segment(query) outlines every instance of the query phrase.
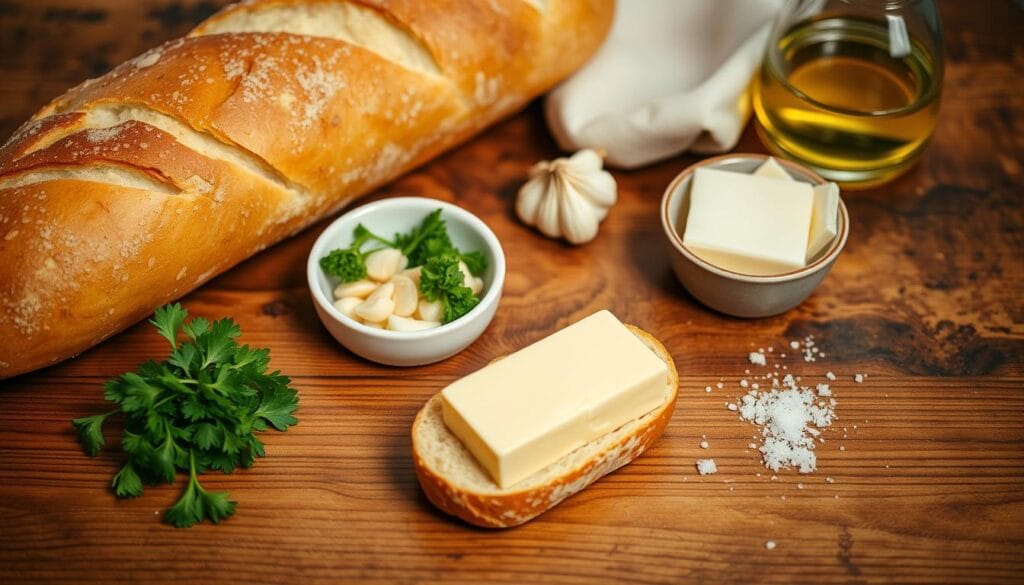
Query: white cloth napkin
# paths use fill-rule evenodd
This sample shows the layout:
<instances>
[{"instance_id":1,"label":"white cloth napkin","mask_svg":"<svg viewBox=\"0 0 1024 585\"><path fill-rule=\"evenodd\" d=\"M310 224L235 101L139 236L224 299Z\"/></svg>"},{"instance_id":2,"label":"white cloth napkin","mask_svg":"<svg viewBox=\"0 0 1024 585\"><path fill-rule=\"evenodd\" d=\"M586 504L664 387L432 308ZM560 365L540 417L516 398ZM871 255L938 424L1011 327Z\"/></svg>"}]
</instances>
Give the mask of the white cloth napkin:
<instances>
[{"instance_id":1,"label":"white cloth napkin","mask_svg":"<svg viewBox=\"0 0 1024 585\"><path fill-rule=\"evenodd\" d=\"M561 148L572 151L582 148L604 149L609 165L632 169L689 150L700 153L725 152L735 145L751 112L746 90L760 62L774 17L783 8L784 0L618 0L613 27L606 42L591 61L549 95L545 106L548 125Z\"/></svg>"}]
</instances>

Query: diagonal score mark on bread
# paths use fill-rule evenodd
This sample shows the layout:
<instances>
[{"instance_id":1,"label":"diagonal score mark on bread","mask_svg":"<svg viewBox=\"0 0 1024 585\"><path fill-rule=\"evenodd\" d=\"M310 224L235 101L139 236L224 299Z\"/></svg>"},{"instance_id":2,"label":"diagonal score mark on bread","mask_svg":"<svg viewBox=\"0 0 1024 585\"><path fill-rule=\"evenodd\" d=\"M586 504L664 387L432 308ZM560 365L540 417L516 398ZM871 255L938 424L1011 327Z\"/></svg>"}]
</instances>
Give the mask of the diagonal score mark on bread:
<instances>
[{"instance_id":1,"label":"diagonal score mark on bread","mask_svg":"<svg viewBox=\"0 0 1024 585\"><path fill-rule=\"evenodd\" d=\"M145 173L131 167L111 164L96 164L87 167L57 166L49 167L45 166L33 167L23 172L0 178L0 190L15 189L39 183L65 180L89 182L120 186L129 189L175 195L182 191L166 182L155 179Z\"/></svg>"},{"instance_id":2,"label":"diagonal score mark on bread","mask_svg":"<svg viewBox=\"0 0 1024 585\"><path fill-rule=\"evenodd\" d=\"M36 182L42 182L56 178L75 178L134 188L145 188L138 180L123 180L126 173L105 173L89 172L88 166L78 169L67 167L66 176L47 174L32 176L34 169L54 163L53 157L41 154L60 143L84 137L97 151L102 139L107 138L114 150L139 148L139 143L119 142L115 139L126 125L137 123L165 133L182 145L200 155L232 164L302 198L310 197L307 189L284 176L266 161L240 146L218 138L213 133L198 131L182 121L141 104L103 104L82 112L69 112L76 115L76 122L58 127L37 137L35 141L25 146L17 156L11 158L16 174L0 178L0 188L10 188ZM208 194L209 189L188 189L188 184L177 185L177 191L196 191L200 194ZM32 155L49 160L41 165L25 164ZM90 164L79 161L61 161L70 164ZM150 181L154 185L159 184L166 188L165 181ZM7 174L8 170L6 165L0 169L0 175ZM150 190L173 192L159 187L155 187ZM99 168L106 163L92 163Z\"/></svg>"},{"instance_id":3,"label":"diagonal score mark on bread","mask_svg":"<svg viewBox=\"0 0 1024 585\"><path fill-rule=\"evenodd\" d=\"M226 33L282 33L334 39L362 47L404 67L426 75L441 75L441 70L433 55L422 42L390 18L389 13L351 2L323 0L325 1L297 4L288 4L281 2L248 3L235 5L196 28L189 36L199 36Z\"/></svg>"}]
</instances>

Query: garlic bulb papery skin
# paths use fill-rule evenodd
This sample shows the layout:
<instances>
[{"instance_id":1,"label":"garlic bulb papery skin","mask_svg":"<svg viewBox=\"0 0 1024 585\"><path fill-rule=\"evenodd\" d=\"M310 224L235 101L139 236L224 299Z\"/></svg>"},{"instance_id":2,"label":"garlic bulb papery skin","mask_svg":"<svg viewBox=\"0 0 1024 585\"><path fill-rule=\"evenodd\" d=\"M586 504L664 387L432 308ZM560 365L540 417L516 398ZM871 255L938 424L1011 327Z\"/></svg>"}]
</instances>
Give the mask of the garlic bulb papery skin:
<instances>
[{"instance_id":1,"label":"garlic bulb papery skin","mask_svg":"<svg viewBox=\"0 0 1024 585\"><path fill-rule=\"evenodd\" d=\"M606 216L609 209L617 201L617 185L611 174L604 170L602 156L593 150L585 148L570 157L537 163L530 171L530 178L519 190L516 205L517 216L526 224L537 227L540 232L551 238L563 238L573 244L582 244L596 238L599 224Z\"/></svg>"}]
</instances>

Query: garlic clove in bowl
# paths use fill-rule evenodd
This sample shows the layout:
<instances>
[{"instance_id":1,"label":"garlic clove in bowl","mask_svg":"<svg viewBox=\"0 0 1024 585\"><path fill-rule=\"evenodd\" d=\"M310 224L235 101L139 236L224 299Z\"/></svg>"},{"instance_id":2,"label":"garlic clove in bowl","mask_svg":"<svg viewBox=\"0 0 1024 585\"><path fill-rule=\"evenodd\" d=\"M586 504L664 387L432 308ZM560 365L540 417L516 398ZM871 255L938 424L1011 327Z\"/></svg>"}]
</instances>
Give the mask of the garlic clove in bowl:
<instances>
[{"instance_id":1,"label":"garlic clove in bowl","mask_svg":"<svg viewBox=\"0 0 1024 585\"><path fill-rule=\"evenodd\" d=\"M585 148L570 157L537 163L530 171L530 178L521 188L517 197L516 210L518 216L524 223L537 227L544 235L554 238L563 238L574 244L581 244L596 238L599 225L617 199L617 186L611 174L604 170L601 154L593 150Z\"/></svg>"}]
</instances>

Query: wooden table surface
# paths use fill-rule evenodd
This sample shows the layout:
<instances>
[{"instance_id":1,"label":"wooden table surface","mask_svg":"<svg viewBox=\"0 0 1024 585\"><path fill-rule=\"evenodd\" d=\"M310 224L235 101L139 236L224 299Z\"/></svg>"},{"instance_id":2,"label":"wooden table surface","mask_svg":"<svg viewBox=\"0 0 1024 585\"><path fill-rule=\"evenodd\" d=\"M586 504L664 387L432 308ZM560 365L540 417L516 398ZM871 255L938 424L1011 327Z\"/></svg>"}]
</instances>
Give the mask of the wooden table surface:
<instances>
[{"instance_id":1,"label":"wooden table surface","mask_svg":"<svg viewBox=\"0 0 1024 585\"><path fill-rule=\"evenodd\" d=\"M509 263L503 301L493 324L471 348L441 364L407 369L383 367L358 359L334 343L314 316L305 283L304 260L323 224L263 253L184 298L188 310L209 317L233 316L243 326L243 342L272 348L273 366L292 376L301 396L298 425L285 434L265 433L268 456L251 470L203 479L208 489L228 490L239 503L235 518L180 531L158 522L183 485L153 487L139 500L119 501L106 489L122 455L111 445L93 460L81 454L69 419L103 410L102 382L164 352L164 343L146 326L138 325L72 361L0 384L0 582L294 583L337 582L749 583L1020 582L1024 579L1024 234L1022 165L1024 161L1024 11L1010 1L958 2L942 1L949 61L939 131L919 166L884 188L844 194L853 222L848 246L817 293L797 309L772 319L738 320L708 311L686 294L669 271L657 212L662 190L674 175L697 158L685 155L635 172L617 172L621 197L594 243L575 249L543 238L514 220L513 196L532 163L556 155L536 105L383 190L377 196L416 194L456 202L485 219L504 243ZM661 441L648 453L530 524L508 531L477 530L434 511L419 490L411 465L409 427L425 399L459 376L603 307L659 336L674 356L683 380L675 415ZM223 2L0 0L0 134L6 137L28 115L67 87L188 28ZM788 354L787 371L814 381L833 370L840 420L825 434L815 474L769 473L748 445L757 431L724 406L739 395L750 349L773 346L776 354L811 334L827 356L813 364ZM701 456L717 460L718 474L701 478L693 464ZM749 127L736 151L764 151ZM725 388L703 391L723 379Z\"/></svg>"}]
</instances>

